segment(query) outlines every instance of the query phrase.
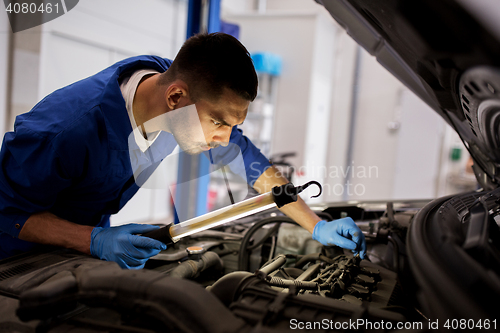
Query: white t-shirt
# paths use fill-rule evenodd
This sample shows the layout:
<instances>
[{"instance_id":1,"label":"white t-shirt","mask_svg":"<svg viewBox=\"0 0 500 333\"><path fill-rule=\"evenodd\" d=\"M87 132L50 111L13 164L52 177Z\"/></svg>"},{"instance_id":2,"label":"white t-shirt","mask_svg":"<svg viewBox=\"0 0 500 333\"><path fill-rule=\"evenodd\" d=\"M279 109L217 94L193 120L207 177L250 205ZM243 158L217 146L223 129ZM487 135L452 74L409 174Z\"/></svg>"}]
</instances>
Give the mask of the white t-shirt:
<instances>
[{"instance_id":1,"label":"white t-shirt","mask_svg":"<svg viewBox=\"0 0 500 333\"><path fill-rule=\"evenodd\" d=\"M147 139L143 136L143 132L137 125L135 119L133 115L133 103L137 88L139 84L143 77L147 75L157 74L160 72L150 69L143 69L135 72L129 77L123 78L120 84L120 89L126 104L126 107L132 127L134 135L135 140L139 148L144 152L152 145L157 138L161 131L150 132L152 133L146 133Z\"/></svg>"}]
</instances>

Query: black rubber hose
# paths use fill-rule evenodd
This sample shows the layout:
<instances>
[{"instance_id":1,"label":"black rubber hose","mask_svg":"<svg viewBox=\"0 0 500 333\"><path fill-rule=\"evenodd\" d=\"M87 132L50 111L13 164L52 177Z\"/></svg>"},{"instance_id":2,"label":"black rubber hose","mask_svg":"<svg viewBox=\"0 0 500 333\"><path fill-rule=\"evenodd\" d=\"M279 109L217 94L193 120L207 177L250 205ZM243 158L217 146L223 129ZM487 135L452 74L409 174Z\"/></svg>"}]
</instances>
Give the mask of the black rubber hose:
<instances>
[{"instance_id":1,"label":"black rubber hose","mask_svg":"<svg viewBox=\"0 0 500 333\"><path fill-rule=\"evenodd\" d=\"M394 239L390 236L388 236L388 240L390 241L393 246L393 267L399 278L399 269L400 271L399 264L399 247L395 239Z\"/></svg>"},{"instance_id":2,"label":"black rubber hose","mask_svg":"<svg viewBox=\"0 0 500 333\"><path fill-rule=\"evenodd\" d=\"M321 253L315 253L311 254L308 254L303 256L296 262L294 267L297 268L301 268L307 263L314 261L319 260L320 254Z\"/></svg>"},{"instance_id":3,"label":"black rubber hose","mask_svg":"<svg viewBox=\"0 0 500 333\"><path fill-rule=\"evenodd\" d=\"M239 254L238 259L238 271L248 271L248 251L252 250L258 246L262 244L275 232L274 227L258 242L249 246L248 245L252 236L258 229L267 224L276 223L289 223L293 224L298 225L295 221L285 216L277 216L264 219L257 222L247 231L243 238L241 242ZM331 221L332 219L331 215L325 212L315 212L319 217L326 220ZM276 229L280 228L278 226Z\"/></svg>"},{"instance_id":4,"label":"black rubber hose","mask_svg":"<svg viewBox=\"0 0 500 333\"><path fill-rule=\"evenodd\" d=\"M296 262L294 267L296 268L300 268L300 269L308 263L314 261L320 260L325 262L329 264L331 264L335 263L335 259L338 257L333 258L333 259L326 256L320 253L314 253L312 254L304 255L300 257L300 259Z\"/></svg>"},{"instance_id":5,"label":"black rubber hose","mask_svg":"<svg viewBox=\"0 0 500 333\"><path fill-rule=\"evenodd\" d=\"M238 271L248 271L248 249L250 240L254 233L263 226L267 224L276 223L285 223L298 224L289 218L284 216L275 216L277 217L272 217L261 220L257 222L252 226L248 230L245 234L241 242L240 249L238 256Z\"/></svg>"},{"instance_id":6,"label":"black rubber hose","mask_svg":"<svg viewBox=\"0 0 500 333\"><path fill-rule=\"evenodd\" d=\"M273 261L261 268L259 271L266 274L267 275L282 267L286 262L286 256L282 254L273 259Z\"/></svg>"},{"instance_id":7,"label":"black rubber hose","mask_svg":"<svg viewBox=\"0 0 500 333\"><path fill-rule=\"evenodd\" d=\"M238 317L218 299L199 284L185 279L174 279L152 270L135 271L122 269L115 263L102 261L103 265L84 264L71 270L74 282L68 281L61 286L62 280L58 279L47 285L37 287L27 290L20 295L19 305L16 312L17 316L24 320L49 319L48 325L59 322L67 313L72 302L78 302L93 308L109 308L117 312L118 316L133 313L133 320L138 326L147 327L144 331L189 333L198 332L247 332L248 324L242 319ZM120 326L113 324L107 326L107 331L133 331L124 329L132 326ZM44 325L40 328L50 330L53 327ZM104 323L107 318L101 318Z\"/></svg>"},{"instance_id":8,"label":"black rubber hose","mask_svg":"<svg viewBox=\"0 0 500 333\"><path fill-rule=\"evenodd\" d=\"M263 237L260 241L253 244L247 247L247 251L250 251L262 244L278 230L280 226L280 222L278 224L269 230ZM332 216L327 213L319 212L315 213L321 218L326 219L324 220L330 221L332 220Z\"/></svg>"},{"instance_id":9,"label":"black rubber hose","mask_svg":"<svg viewBox=\"0 0 500 333\"><path fill-rule=\"evenodd\" d=\"M217 253L209 251L202 255L199 261L192 260L188 260L183 262L178 266L170 272L169 277L189 279L197 277L200 273L209 268L215 266L217 270L222 270L223 265L222 261Z\"/></svg>"},{"instance_id":10,"label":"black rubber hose","mask_svg":"<svg viewBox=\"0 0 500 333\"><path fill-rule=\"evenodd\" d=\"M277 223L276 225L269 229L269 231L265 234L261 240L251 245L246 248L247 251L250 251L254 249L264 243L266 240L277 232L281 224L282 223Z\"/></svg>"}]
</instances>

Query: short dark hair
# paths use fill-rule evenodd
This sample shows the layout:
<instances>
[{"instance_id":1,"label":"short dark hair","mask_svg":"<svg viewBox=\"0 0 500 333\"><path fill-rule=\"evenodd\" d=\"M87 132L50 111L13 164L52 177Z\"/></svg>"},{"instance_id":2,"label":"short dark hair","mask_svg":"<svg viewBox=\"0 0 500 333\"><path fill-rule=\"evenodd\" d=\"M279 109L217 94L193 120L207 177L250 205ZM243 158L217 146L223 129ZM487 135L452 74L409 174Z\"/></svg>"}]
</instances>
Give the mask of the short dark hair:
<instances>
[{"instance_id":1,"label":"short dark hair","mask_svg":"<svg viewBox=\"0 0 500 333\"><path fill-rule=\"evenodd\" d=\"M224 88L229 88L239 96L249 101L253 101L257 94L258 79L250 54L244 46L233 36L223 33L200 33L188 39L183 45L168 70L160 76L158 83L165 86L176 79L181 79L188 85L191 99L195 101L202 97L217 99L222 95Z\"/></svg>"}]
</instances>

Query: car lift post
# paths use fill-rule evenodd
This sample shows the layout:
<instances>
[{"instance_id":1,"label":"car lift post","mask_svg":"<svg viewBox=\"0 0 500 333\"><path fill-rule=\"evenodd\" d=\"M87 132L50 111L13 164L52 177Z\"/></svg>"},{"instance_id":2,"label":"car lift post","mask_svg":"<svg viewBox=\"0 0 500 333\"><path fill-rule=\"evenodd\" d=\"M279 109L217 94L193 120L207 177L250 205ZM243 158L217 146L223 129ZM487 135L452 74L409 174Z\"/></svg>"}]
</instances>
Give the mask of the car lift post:
<instances>
[{"instance_id":1,"label":"car lift post","mask_svg":"<svg viewBox=\"0 0 500 333\"><path fill-rule=\"evenodd\" d=\"M209 161L201 155L189 155L185 153L179 154L177 184L189 182L190 186L186 187L182 186L176 186L174 212L174 224L180 223L180 219L185 220L207 213L207 195L210 178L209 173ZM188 6L187 27L186 39L198 33L204 31L211 33L220 31L220 0L189 0Z\"/></svg>"}]
</instances>

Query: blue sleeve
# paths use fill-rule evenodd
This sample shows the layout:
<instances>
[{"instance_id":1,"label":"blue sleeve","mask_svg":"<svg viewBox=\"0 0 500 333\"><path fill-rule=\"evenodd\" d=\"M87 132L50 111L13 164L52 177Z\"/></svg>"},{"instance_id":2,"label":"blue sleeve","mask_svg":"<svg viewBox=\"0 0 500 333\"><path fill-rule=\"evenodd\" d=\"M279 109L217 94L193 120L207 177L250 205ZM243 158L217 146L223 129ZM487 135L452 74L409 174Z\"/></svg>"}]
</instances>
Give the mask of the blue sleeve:
<instances>
[{"instance_id":1,"label":"blue sleeve","mask_svg":"<svg viewBox=\"0 0 500 333\"><path fill-rule=\"evenodd\" d=\"M238 145L241 150L245 167L247 179L247 183L251 186L253 186L255 182L265 170L271 166L271 164L269 161L253 143L245 136L244 136L242 131L235 126L232 131L230 138L230 142Z\"/></svg>"},{"instance_id":2,"label":"blue sleeve","mask_svg":"<svg viewBox=\"0 0 500 333\"><path fill-rule=\"evenodd\" d=\"M5 134L0 153L0 230L12 236L17 238L26 220L34 213L49 210L54 204L60 191L71 185L71 179L67 176L60 159L53 148L51 142L39 134L27 128L18 128L13 132L9 132Z\"/></svg>"}]
</instances>

